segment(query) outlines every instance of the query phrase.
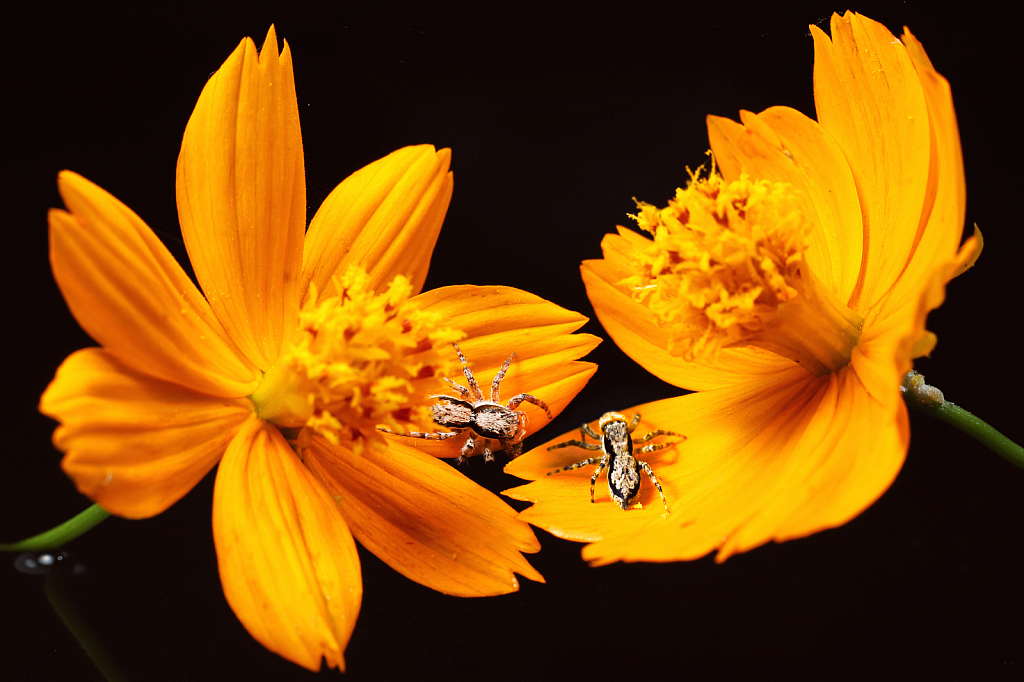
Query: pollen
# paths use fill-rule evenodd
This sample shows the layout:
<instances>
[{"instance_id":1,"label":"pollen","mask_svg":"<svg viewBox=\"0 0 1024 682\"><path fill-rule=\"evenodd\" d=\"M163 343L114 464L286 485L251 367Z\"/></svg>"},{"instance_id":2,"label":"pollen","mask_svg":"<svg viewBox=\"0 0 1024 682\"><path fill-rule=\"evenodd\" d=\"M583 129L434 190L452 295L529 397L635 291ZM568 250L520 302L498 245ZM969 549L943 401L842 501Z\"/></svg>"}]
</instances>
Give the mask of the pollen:
<instances>
[{"instance_id":1,"label":"pollen","mask_svg":"<svg viewBox=\"0 0 1024 682\"><path fill-rule=\"evenodd\" d=\"M790 185L742 176L728 183L712 169L706 177L692 171L690 181L664 209L638 202L639 213L633 217L641 228L653 236L652 246L635 254L636 273L622 281L633 290L634 299L648 307L669 334L668 352L689 361L715 358L722 349L755 345L791 358L816 375L826 374L848 364L864 321L815 278L805 258L813 226L801 212L799 198Z\"/></svg>"},{"instance_id":2,"label":"pollen","mask_svg":"<svg viewBox=\"0 0 1024 682\"><path fill-rule=\"evenodd\" d=\"M312 435L318 435L332 443L349 442L357 455L366 447L383 447L385 440L376 427L383 423L399 431L409 425L430 425L430 402L416 389L417 379L437 380L458 370L458 363L448 359L450 344L465 336L461 331L443 325L436 315L417 309L411 301L412 286L408 279L399 275L380 294L368 289L366 272L353 267L336 281L338 295L322 299L312 290L299 313L298 328L283 350L276 364L267 371L259 388L251 397L259 417L286 430L300 446Z\"/></svg>"}]
</instances>

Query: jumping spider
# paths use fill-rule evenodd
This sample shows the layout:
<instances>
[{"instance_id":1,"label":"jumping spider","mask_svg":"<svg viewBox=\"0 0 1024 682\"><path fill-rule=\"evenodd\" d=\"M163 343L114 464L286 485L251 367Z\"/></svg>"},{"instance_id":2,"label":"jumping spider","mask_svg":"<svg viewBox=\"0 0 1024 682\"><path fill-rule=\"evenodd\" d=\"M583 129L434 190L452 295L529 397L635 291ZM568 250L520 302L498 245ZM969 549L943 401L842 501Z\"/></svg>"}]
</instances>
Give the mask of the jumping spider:
<instances>
[{"instance_id":1,"label":"jumping spider","mask_svg":"<svg viewBox=\"0 0 1024 682\"><path fill-rule=\"evenodd\" d=\"M581 440L574 439L552 445L548 450L574 446L587 450L604 452L603 456L591 458L551 471L548 475L596 464L599 466L591 478L591 502L595 502L595 487L597 479L603 470L608 469L607 479L611 498L625 511L640 492L640 468L644 470L657 488L666 511L670 511L660 483L647 462L635 458L633 444L646 442L658 436L679 436L680 434L661 429L649 433L633 441L631 435L641 420L640 413L634 414L632 421L628 423L622 414L615 412L607 412L598 421L601 434L596 433L587 423L580 427ZM646 444L637 451L642 454L659 450L670 446L675 443ZM599 443L586 442L587 435Z\"/></svg>"},{"instance_id":2,"label":"jumping spider","mask_svg":"<svg viewBox=\"0 0 1024 682\"><path fill-rule=\"evenodd\" d=\"M511 354L493 379L490 400L485 400L466 359L457 344L453 343L469 387L466 388L446 377L443 379L460 393L458 398L446 395L431 395L439 401L431 407L431 415L435 424L453 430L449 432L415 432L401 433L378 427L383 432L423 439L444 440L458 436L468 429L471 433L462 448L456 463L461 465L477 449L478 439L483 440L483 454L485 461L492 461L494 457L491 448L491 441L498 441L505 452L513 459L522 453L522 441L525 436L525 414L515 409L524 401L542 408L550 420L554 417L546 403L532 395L523 393L515 396L504 405L499 402L499 385L516 354Z\"/></svg>"}]
</instances>

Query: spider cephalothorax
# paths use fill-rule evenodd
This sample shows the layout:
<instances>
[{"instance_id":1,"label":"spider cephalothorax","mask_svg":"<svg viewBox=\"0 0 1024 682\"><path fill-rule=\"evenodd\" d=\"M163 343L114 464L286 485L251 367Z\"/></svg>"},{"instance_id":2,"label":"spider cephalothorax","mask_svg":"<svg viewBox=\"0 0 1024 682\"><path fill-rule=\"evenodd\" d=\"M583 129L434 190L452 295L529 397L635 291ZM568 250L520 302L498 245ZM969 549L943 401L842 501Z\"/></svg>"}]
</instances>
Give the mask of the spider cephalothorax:
<instances>
[{"instance_id":1,"label":"spider cephalothorax","mask_svg":"<svg viewBox=\"0 0 1024 682\"><path fill-rule=\"evenodd\" d=\"M416 438L442 440L453 438L468 430L470 434L462 448L456 463L462 464L477 448L482 440L484 461L492 461L494 457L491 447L492 441L497 441L510 457L514 458L522 453L522 441L526 434L524 413L515 409L523 402L528 402L542 408L551 420L552 414L547 404L530 394L519 394L512 398L504 406L500 402L499 385L516 354L512 352L492 381L490 400L485 399L465 358L457 344L453 344L461 363L468 388L446 378L448 383L459 392L459 397L444 395L429 396L439 401L431 407L431 415L435 423L453 431L447 432L416 432L398 433L379 426L380 431Z\"/></svg>"},{"instance_id":2,"label":"spider cephalothorax","mask_svg":"<svg viewBox=\"0 0 1024 682\"><path fill-rule=\"evenodd\" d=\"M647 462L635 458L633 445L664 435L679 436L679 434L661 429L653 431L634 441L631 436L642 418L639 413L634 414L632 421L628 423L622 414L615 412L607 412L599 420L600 435L587 424L580 426L581 440L572 439L550 446L548 450L572 446L592 451L602 451L604 456L591 458L551 471L548 475L595 464L599 465L591 479L590 491L592 504L595 500L595 484L603 469L608 469L607 479L611 498L625 511L632 503L640 492L640 469L644 470L657 488L666 511L670 511L660 483ZM648 453L668 447L675 443L647 444L639 449L638 453ZM588 435L598 443L590 443L586 441Z\"/></svg>"}]
</instances>

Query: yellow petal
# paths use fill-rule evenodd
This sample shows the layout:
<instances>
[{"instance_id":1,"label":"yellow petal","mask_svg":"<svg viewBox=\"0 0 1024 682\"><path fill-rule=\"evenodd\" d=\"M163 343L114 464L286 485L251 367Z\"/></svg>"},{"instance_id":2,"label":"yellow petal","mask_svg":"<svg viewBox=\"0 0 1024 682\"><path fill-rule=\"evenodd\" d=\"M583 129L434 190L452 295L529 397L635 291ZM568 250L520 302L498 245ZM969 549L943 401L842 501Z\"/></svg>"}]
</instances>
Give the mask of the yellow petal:
<instances>
[{"instance_id":1,"label":"yellow petal","mask_svg":"<svg viewBox=\"0 0 1024 682\"><path fill-rule=\"evenodd\" d=\"M581 271L588 296L603 327L622 350L645 369L665 381L677 386L693 390L707 390L749 381L786 370L795 364L790 360L755 347L723 350L716 359L687 362L668 353L668 336L648 308L634 300L629 290L619 282L631 275L631 250L643 247L649 240L620 226L618 235L606 235L602 243L605 259L584 261Z\"/></svg>"},{"instance_id":2,"label":"yellow petal","mask_svg":"<svg viewBox=\"0 0 1024 682\"><path fill-rule=\"evenodd\" d=\"M438 314L443 323L465 332L467 336L458 343L485 398L490 399L492 381L506 359L514 352L516 356L499 385L499 399L503 403L524 392L546 403L554 416L558 415L585 385L596 370L595 364L578 360L599 345L600 339L588 334L574 334L588 319L583 315L560 307L533 294L509 287L464 285L439 288L423 293L413 299L420 309ZM439 457L457 457L465 439L434 441L402 438L402 442ZM525 414L527 434L532 434L548 423L549 419L543 409L529 402L522 402L517 409ZM414 382L418 392L428 395L453 393L451 387L428 377ZM449 377L465 386L465 378L461 375Z\"/></svg>"},{"instance_id":3,"label":"yellow petal","mask_svg":"<svg viewBox=\"0 0 1024 682\"><path fill-rule=\"evenodd\" d=\"M452 467L410 447L391 442L389 451L380 454L368 449L358 458L347 449L316 439L305 455L308 466L334 495L356 538L361 544L406 577L444 593L463 597L503 594L518 590L519 585L515 573L542 583L544 578L524 559L522 552L536 553L541 548L528 524L515 518L517 513L492 493L479 486Z\"/></svg>"},{"instance_id":4,"label":"yellow petal","mask_svg":"<svg viewBox=\"0 0 1024 682\"><path fill-rule=\"evenodd\" d=\"M863 235L860 205L852 173L842 153L825 130L813 120L788 107L772 107L756 115L746 111L741 112L742 124L714 116L708 116L709 139L722 175L728 180L737 179L743 171L755 178L787 183L797 189L802 200L804 213L815 226L806 257L815 275L843 301L848 301L860 273Z\"/></svg>"},{"instance_id":5,"label":"yellow petal","mask_svg":"<svg viewBox=\"0 0 1024 682\"><path fill-rule=\"evenodd\" d=\"M134 370L202 392L220 396L245 396L255 388L258 374L239 354L199 291L148 226L131 210L108 193L77 174L65 171L58 177L58 186L68 210L50 210L50 257L55 279L70 309L84 330L116 357Z\"/></svg>"},{"instance_id":6,"label":"yellow petal","mask_svg":"<svg viewBox=\"0 0 1024 682\"><path fill-rule=\"evenodd\" d=\"M865 227L865 251L860 279L854 298L856 311L863 316L896 281L910 257L927 216L921 214L929 187L930 144L929 111L921 82L906 48L883 25L848 11L844 16L832 15L831 39L815 26L811 26L815 47L814 75L815 99L819 123L830 133L849 162L859 192Z\"/></svg>"},{"instance_id":7,"label":"yellow petal","mask_svg":"<svg viewBox=\"0 0 1024 682\"><path fill-rule=\"evenodd\" d=\"M505 494L536 503L520 517L561 536L594 543L584 548L584 558L598 565L619 560L665 561L697 558L717 549L719 560L769 541L795 538L846 522L875 500L888 486L901 466L907 445L906 413L898 399L884 405L872 399L853 370L816 380L794 370L769 381L688 395L624 410L643 414L638 433L662 427L688 436L681 444L646 456L663 487L671 512L665 515L647 479L643 510L621 510L607 499L607 487L601 487L596 504L590 504L588 469L542 477L546 472L589 454L572 448L550 451L536 449L509 463L506 472L536 481Z\"/></svg>"},{"instance_id":8,"label":"yellow petal","mask_svg":"<svg viewBox=\"0 0 1024 682\"><path fill-rule=\"evenodd\" d=\"M344 668L343 653L357 619L362 593L360 566L353 538L334 500L298 458L276 428L254 418L244 424L238 436L230 444L218 470L214 491L213 526L218 563L225 596L238 618L254 638L274 652L309 669L319 670L322 656L330 667Z\"/></svg>"},{"instance_id":9,"label":"yellow petal","mask_svg":"<svg viewBox=\"0 0 1024 682\"><path fill-rule=\"evenodd\" d=\"M135 372L102 348L81 349L67 358L42 396L39 410L62 423L54 432L54 445L66 453L61 466L82 493L110 512L128 518L145 518L160 513L187 493L217 462L229 442L252 411L248 399L215 398Z\"/></svg>"},{"instance_id":10,"label":"yellow petal","mask_svg":"<svg viewBox=\"0 0 1024 682\"><path fill-rule=\"evenodd\" d=\"M275 31L271 26L259 56L251 39L244 39L219 70L208 80L187 125L177 166L177 202L182 235L201 288L246 358L263 371L274 363L285 335L295 326L299 299L299 283L306 210L302 147L290 52L286 43L279 57Z\"/></svg>"},{"instance_id":11,"label":"yellow petal","mask_svg":"<svg viewBox=\"0 0 1024 682\"><path fill-rule=\"evenodd\" d=\"M330 193L311 222L305 241L301 290L304 298L311 282L323 296L336 293L331 278L343 274L349 266L358 265L367 270L371 288L378 292L397 275L402 274L410 279L415 294L421 291L432 253L451 197L454 182L449 168L451 153L447 148L436 152L432 145L419 145L400 149L352 174Z\"/></svg>"}]
</instances>

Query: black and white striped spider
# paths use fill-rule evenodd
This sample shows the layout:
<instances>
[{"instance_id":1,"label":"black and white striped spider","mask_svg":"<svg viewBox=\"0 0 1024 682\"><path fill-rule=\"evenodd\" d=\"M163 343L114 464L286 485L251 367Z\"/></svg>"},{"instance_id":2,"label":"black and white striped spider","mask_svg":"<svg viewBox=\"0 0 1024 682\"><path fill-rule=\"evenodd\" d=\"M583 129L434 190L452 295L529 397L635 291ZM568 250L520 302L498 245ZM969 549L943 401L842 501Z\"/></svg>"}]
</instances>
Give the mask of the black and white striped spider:
<instances>
[{"instance_id":1,"label":"black and white striped spider","mask_svg":"<svg viewBox=\"0 0 1024 682\"><path fill-rule=\"evenodd\" d=\"M680 434L661 429L648 433L634 441L631 436L642 418L639 413L634 414L632 421L628 423L622 414L615 412L607 412L599 420L600 435L587 424L580 427L581 440L574 439L548 446L550 450L573 446L592 451L603 451L603 456L591 458L548 472L549 475L597 463L598 467L592 476L590 490L591 502L595 502L595 485L602 471L608 469L607 478L611 498L625 511L632 503L640 492L640 468L644 470L658 490L667 513L669 508L661 485L648 463L634 457L634 443L643 443L659 436L679 436ZM638 453L644 454L668 447L676 443L653 443L639 448ZM587 435L599 442L591 443L586 441Z\"/></svg>"},{"instance_id":2,"label":"black and white striped spider","mask_svg":"<svg viewBox=\"0 0 1024 682\"><path fill-rule=\"evenodd\" d=\"M468 389L445 377L445 381L459 392L459 397L444 395L432 395L438 402L431 406L431 416L437 425L452 430L448 432L415 432L401 433L378 427L383 432L416 438L435 440L444 440L456 437L468 430L470 433L457 460L458 465L464 463L482 441L484 459L491 462L494 458L490 443L495 440L512 459L522 453L522 441L526 434L524 413L515 409L524 401L542 408L551 420L553 415L546 403L532 395L523 393L515 396L504 405L500 404L499 385L516 354L511 354L494 378L491 387L490 401L485 399L465 358L457 344L453 344L460 360Z\"/></svg>"}]
</instances>

